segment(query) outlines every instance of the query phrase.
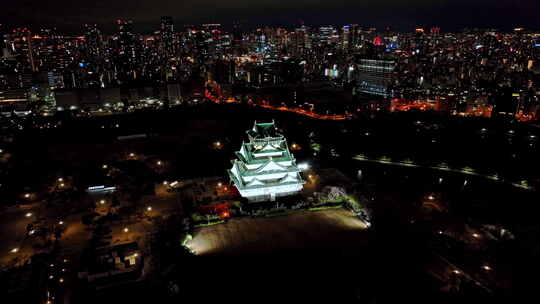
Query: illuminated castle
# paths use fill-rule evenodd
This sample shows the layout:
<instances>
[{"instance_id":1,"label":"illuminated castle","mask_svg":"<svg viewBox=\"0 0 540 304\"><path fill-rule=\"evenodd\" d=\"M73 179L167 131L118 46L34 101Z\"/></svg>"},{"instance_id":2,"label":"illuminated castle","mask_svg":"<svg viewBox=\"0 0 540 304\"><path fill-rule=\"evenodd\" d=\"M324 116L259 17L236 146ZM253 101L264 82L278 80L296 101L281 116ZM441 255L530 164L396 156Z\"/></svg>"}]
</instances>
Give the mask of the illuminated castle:
<instances>
[{"instance_id":1,"label":"illuminated castle","mask_svg":"<svg viewBox=\"0 0 540 304\"><path fill-rule=\"evenodd\" d=\"M284 136L277 131L273 121L270 123L255 123L252 129L247 132L249 139L249 143L243 142L239 152L235 152L237 159L233 161L233 166L228 172L232 181L242 196L246 198L251 202L272 201L279 197L295 194L302 190L303 185L305 182L301 177L294 158L290 152Z\"/></svg>"}]
</instances>

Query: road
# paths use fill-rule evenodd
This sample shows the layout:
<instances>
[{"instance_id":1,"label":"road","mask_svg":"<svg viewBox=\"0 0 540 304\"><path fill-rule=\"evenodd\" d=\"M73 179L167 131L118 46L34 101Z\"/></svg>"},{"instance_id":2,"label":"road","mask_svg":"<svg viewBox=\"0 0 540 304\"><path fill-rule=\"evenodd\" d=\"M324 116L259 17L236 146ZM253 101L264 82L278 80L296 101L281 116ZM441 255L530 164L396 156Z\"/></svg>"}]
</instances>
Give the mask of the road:
<instances>
[{"instance_id":1,"label":"road","mask_svg":"<svg viewBox=\"0 0 540 304\"><path fill-rule=\"evenodd\" d=\"M3 245L0 252L0 268L15 263L16 260L23 261L32 255L34 251L32 247L32 242L26 238L26 227L35 220L39 210L39 204L32 204L21 207L23 208L13 208L0 214L0 239ZM15 253L10 251L15 248L19 250ZM27 213L31 213L31 217L26 217Z\"/></svg>"},{"instance_id":2,"label":"road","mask_svg":"<svg viewBox=\"0 0 540 304\"><path fill-rule=\"evenodd\" d=\"M516 183L504 180L495 175L487 175L476 172L472 168L453 169L443 165L437 166L424 166L415 164L412 162L395 161L391 161L389 158L371 159L363 155L358 155L351 158L354 160L368 162L372 162L390 165L409 167L424 168L441 171L445 171L480 177L507 184L511 185L515 187L520 188L527 190L534 190L533 187L523 183Z\"/></svg>"}]
</instances>

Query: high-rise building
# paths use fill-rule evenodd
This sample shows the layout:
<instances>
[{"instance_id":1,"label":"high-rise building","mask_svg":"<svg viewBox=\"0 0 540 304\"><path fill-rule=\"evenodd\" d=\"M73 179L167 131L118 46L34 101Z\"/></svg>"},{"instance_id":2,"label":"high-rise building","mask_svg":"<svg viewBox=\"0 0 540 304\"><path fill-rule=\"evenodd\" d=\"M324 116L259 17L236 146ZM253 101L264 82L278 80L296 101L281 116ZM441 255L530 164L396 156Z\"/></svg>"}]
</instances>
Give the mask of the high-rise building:
<instances>
[{"instance_id":1,"label":"high-rise building","mask_svg":"<svg viewBox=\"0 0 540 304\"><path fill-rule=\"evenodd\" d=\"M5 25L1 24L0 25L0 58L5 57L7 57L8 54L6 46L6 39L5 35L6 35L5 31L6 31Z\"/></svg>"},{"instance_id":2,"label":"high-rise building","mask_svg":"<svg viewBox=\"0 0 540 304\"><path fill-rule=\"evenodd\" d=\"M161 43L160 47L163 55L169 58L174 55L174 27L173 18L169 16L161 16L161 27L160 31L161 37Z\"/></svg>"},{"instance_id":3,"label":"high-rise building","mask_svg":"<svg viewBox=\"0 0 540 304\"><path fill-rule=\"evenodd\" d=\"M122 52L127 53L134 52L135 36L133 29L133 22L130 20L127 21L123 20L117 20L118 30L118 36L120 47Z\"/></svg>"},{"instance_id":4,"label":"high-rise building","mask_svg":"<svg viewBox=\"0 0 540 304\"><path fill-rule=\"evenodd\" d=\"M243 34L242 30L241 23L237 22L233 24L232 36L232 40L231 44L233 49L233 54L238 55L240 55L243 51Z\"/></svg>"},{"instance_id":5,"label":"high-rise building","mask_svg":"<svg viewBox=\"0 0 540 304\"><path fill-rule=\"evenodd\" d=\"M290 34L291 46L292 54L296 56L302 56L307 50L311 49L311 39L309 30L306 26L302 26L299 28L295 29L295 31Z\"/></svg>"},{"instance_id":6,"label":"high-rise building","mask_svg":"<svg viewBox=\"0 0 540 304\"><path fill-rule=\"evenodd\" d=\"M350 34L349 35L349 48L356 48L359 43L360 32L360 28L358 24L350 24L349 27Z\"/></svg>"},{"instance_id":7,"label":"high-rise building","mask_svg":"<svg viewBox=\"0 0 540 304\"><path fill-rule=\"evenodd\" d=\"M343 26L341 34L341 46L343 50L349 49L350 39L351 32L350 31L350 26L346 25L347 26Z\"/></svg>"},{"instance_id":8,"label":"high-rise building","mask_svg":"<svg viewBox=\"0 0 540 304\"><path fill-rule=\"evenodd\" d=\"M390 95L388 88L392 78L392 75L396 65L395 61L391 60L360 59L357 65L358 90L363 93L381 96L385 97L389 97Z\"/></svg>"},{"instance_id":9,"label":"high-rise building","mask_svg":"<svg viewBox=\"0 0 540 304\"><path fill-rule=\"evenodd\" d=\"M336 29L332 26L326 26L324 27L320 27L319 29L318 38L320 43L324 44L328 44L332 43L336 34Z\"/></svg>"},{"instance_id":10,"label":"high-rise building","mask_svg":"<svg viewBox=\"0 0 540 304\"><path fill-rule=\"evenodd\" d=\"M136 46L136 39L135 35L133 31L133 23L131 20L127 21L123 20L117 20L118 30L118 43L117 47L119 70L121 77L126 77L127 79L131 79L136 78L135 70L137 61Z\"/></svg>"},{"instance_id":11,"label":"high-rise building","mask_svg":"<svg viewBox=\"0 0 540 304\"><path fill-rule=\"evenodd\" d=\"M359 28L358 24L352 24L344 26L343 26L341 34L341 43L342 49L346 50L355 48L359 42Z\"/></svg>"},{"instance_id":12,"label":"high-rise building","mask_svg":"<svg viewBox=\"0 0 540 304\"><path fill-rule=\"evenodd\" d=\"M242 196L248 199L249 202L273 201L278 197L286 196L295 194L301 191L305 182L300 175L295 159L290 152L285 137L278 132L273 121L269 123L255 123L252 129L247 131L249 143L242 143L240 151L236 152L237 159L233 161L233 166L228 172L232 181Z\"/></svg>"},{"instance_id":13,"label":"high-rise building","mask_svg":"<svg viewBox=\"0 0 540 304\"><path fill-rule=\"evenodd\" d=\"M102 52L103 44L101 33L96 24L85 24L84 28L86 44L87 54L88 57L91 62L98 62L100 57L102 56Z\"/></svg>"},{"instance_id":14,"label":"high-rise building","mask_svg":"<svg viewBox=\"0 0 540 304\"><path fill-rule=\"evenodd\" d=\"M35 51L35 56L36 68L40 71L46 72L54 70L57 66L58 59L59 45L60 39L55 28L45 28L40 31L39 35L32 38Z\"/></svg>"},{"instance_id":15,"label":"high-rise building","mask_svg":"<svg viewBox=\"0 0 540 304\"><path fill-rule=\"evenodd\" d=\"M32 44L31 33L27 28L16 28L9 36L8 44L8 48L10 52L16 59L19 65L19 71L30 72L36 71L37 69L34 56L34 52Z\"/></svg>"}]
</instances>

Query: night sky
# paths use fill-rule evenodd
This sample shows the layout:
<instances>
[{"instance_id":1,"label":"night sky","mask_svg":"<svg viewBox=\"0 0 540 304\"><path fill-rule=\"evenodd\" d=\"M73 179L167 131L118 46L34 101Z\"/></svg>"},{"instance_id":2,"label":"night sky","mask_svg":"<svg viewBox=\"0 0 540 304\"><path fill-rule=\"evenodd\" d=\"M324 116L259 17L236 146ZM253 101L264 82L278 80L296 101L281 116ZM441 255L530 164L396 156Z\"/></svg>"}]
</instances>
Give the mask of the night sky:
<instances>
[{"instance_id":1,"label":"night sky","mask_svg":"<svg viewBox=\"0 0 540 304\"><path fill-rule=\"evenodd\" d=\"M131 0L15 0L3 2L0 7L0 22L10 26L29 26L33 29L37 29L41 26L55 26L62 30L78 32L84 23L98 23L103 30L111 32L114 28L114 20L120 18L133 19L137 31L148 32L158 28L159 17L163 15L173 16L176 24L195 23L231 23L238 20L251 27L260 25L291 26L302 20L308 25L313 25L357 23L363 26L383 27L388 25L397 30L410 30L416 26L428 26L439 25L445 30L457 30L467 27L496 27L502 29L510 29L516 26L524 26L530 28L540 28L540 0L534 0L303 0Z\"/></svg>"}]
</instances>

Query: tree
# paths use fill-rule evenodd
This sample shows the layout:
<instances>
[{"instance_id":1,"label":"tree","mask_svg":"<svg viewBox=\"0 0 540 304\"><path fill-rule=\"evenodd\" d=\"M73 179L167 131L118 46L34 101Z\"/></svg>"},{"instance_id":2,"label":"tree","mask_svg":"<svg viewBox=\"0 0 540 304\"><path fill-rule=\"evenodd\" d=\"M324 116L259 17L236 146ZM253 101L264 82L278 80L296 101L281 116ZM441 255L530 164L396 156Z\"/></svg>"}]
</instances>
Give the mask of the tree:
<instances>
[{"instance_id":1,"label":"tree","mask_svg":"<svg viewBox=\"0 0 540 304\"><path fill-rule=\"evenodd\" d=\"M86 225L92 225L92 224L94 220L98 215L97 213L90 213L92 214L83 215L81 219L83 224Z\"/></svg>"}]
</instances>

